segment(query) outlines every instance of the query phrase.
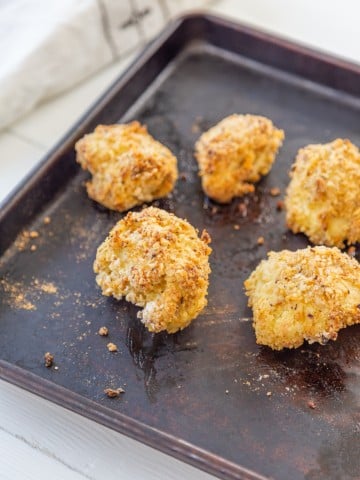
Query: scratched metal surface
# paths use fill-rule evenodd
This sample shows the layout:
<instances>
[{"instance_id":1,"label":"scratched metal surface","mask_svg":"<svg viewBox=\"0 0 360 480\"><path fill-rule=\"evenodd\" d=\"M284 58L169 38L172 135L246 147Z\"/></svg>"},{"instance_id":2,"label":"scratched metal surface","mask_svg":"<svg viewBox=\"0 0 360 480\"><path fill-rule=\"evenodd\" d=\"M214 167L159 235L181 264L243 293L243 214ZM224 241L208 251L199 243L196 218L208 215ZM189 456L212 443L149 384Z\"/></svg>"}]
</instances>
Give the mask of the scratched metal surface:
<instances>
[{"instance_id":1,"label":"scratched metal surface","mask_svg":"<svg viewBox=\"0 0 360 480\"><path fill-rule=\"evenodd\" d=\"M0 350L2 359L96 402L100 411L103 406L161 430L266 476L278 479L313 480L360 478L359 434L360 362L360 326L343 331L336 342L323 346L315 345L278 353L256 345L251 322L251 315L243 291L243 281L269 250L294 249L308 245L305 237L291 235L284 225L284 214L275 208L279 197L270 196L269 189L278 186L283 194L288 181L288 171L298 148L309 143L328 141L336 137L347 137L360 145L360 111L326 95L321 88L311 90L299 79L290 82L268 69L203 48L198 47L178 57L151 93L139 101L131 116L146 124L150 132L176 154L182 175L172 196L155 204L187 219L200 230L206 227L212 238L211 274L207 308L189 328L175 335L149 334L136 318L136 307L103 297L95 284L92 266L96 249L121 215L101 208L87 198L83 185L85 174L78 173L27 229L37 231L39 236L22 245L17 242L3 255L0 265ZM270 174L258 184L255 193L226 206L219 206L206 199L201 190L192 146L202 131L233 112L248 112L268 116L287 133L285 143ZM123 386L126 391L119 399L107 399L103 388ZM56 369L43 367L43 354L47 351L54 353ZM108 340L117 343L118 353L109 353L106 347ZM107 339L96 333L103 324L111 331ZM266 242L260 247L255 240L262 235ZM51 217L51 223L43 224L44 216ZM308 407L311 401L317 408Z\"/></svg>"}]
</instances>

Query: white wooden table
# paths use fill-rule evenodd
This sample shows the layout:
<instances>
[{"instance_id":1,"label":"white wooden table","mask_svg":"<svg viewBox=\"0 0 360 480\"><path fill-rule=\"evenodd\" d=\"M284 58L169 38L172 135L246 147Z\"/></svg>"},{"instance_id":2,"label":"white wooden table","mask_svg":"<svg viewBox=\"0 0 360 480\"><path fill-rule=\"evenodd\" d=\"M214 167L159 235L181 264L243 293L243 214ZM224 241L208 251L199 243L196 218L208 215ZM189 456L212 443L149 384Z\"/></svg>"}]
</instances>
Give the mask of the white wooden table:
<instances>
[{"instance_id":1,"label":"white wooden table","mask_svg":"<svg viewBox=\"0 0 360 480\"><path fill-rule=\"evenodd\" d=\"M44 480L49 478L65 480L83 478L101 480L106 478L170 480L174 479L205 480L213 477L104 427L0 380L0 480ZM360 31L359 27L360 3L356 0L329 1L325 0L222 0L214 3L210 10L245 22L252 25L360 63ZM69 92L43 105L7 130L0 133L0 199L4 198L15 186L27 172L33 168L47 151L71 126L80 115L128 64L132 60L131 56L119 61Z\"/></svg>"}]
</instances>

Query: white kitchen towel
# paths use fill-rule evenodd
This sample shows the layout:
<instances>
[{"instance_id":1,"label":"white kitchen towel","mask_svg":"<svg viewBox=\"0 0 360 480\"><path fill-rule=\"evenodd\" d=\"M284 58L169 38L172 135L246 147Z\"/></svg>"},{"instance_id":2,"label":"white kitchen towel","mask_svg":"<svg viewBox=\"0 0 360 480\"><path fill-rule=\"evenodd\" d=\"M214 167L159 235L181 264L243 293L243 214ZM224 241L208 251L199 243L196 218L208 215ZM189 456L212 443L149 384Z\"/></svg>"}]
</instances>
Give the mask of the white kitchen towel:
<instances>
[{"instance_id":1,"label":"white kitchen towel","mask_svg":"<svg viewBox=\"0 0 360 480\"><path fill-rule=\"evenodd\" d=\"M190 9L205 6L209 0L0 0L0 129L14 122L41 102L69 88L108 64L147 42L174 16Z\"/></svg>"}]
</instances>

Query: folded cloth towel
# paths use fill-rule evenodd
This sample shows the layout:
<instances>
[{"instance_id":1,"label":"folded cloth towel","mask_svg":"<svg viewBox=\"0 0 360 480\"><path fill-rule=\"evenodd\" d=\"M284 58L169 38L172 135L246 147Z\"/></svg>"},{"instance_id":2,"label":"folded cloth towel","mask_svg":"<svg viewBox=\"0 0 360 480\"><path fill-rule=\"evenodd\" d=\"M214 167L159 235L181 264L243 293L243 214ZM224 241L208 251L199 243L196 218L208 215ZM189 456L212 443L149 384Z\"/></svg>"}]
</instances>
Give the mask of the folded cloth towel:
<instances>
[{"instance_id":1,"label":"folded cloth towel","mask_svg":"<svg viewBox=\"0 0 360 480\"><path fill-rule=\"evenodd\" d=\"M108 64L145 43L155 35L171 17L185 10L206 5L210 0L52 0L0 0L0 50L2 54L2 61L0 65L0 129L14 122L41 102L69 88Z\"/></svg>"}]
</instances>

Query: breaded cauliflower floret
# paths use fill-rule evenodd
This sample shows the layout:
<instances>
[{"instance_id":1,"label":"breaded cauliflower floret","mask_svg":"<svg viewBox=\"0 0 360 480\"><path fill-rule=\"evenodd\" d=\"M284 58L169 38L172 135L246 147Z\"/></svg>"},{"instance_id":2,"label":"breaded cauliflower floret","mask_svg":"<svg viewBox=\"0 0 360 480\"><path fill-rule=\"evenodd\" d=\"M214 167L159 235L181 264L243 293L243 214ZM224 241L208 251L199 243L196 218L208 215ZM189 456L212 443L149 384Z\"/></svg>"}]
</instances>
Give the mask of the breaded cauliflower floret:
<instances>
[{"instance_id":1,"label":"breaded cauliflower floret","mask_svg":"<svg viewBox=\"0 0 360 480\"><path fill-rule=\"evenodd\" d=\"M253 307L254 327L258 344L266 345L275 350L299 347L306 339L309 343L318 342L323 344L330 340L335 340L341 328L360 322L360 263L335 247L318 246L293 251L269 252L267 260L263 260L244 283L249 300L249 306Z\"/></svg>"},{"instance_id":2,"label":"breaded cauliflower floret","mask_svg":"<svg viewBox=\"0 0 360 480\"><path fill-rule=\"evenodd\" d=\"M234 198L254 191L254 183L260 180L261 176L266 175L270 170L278 150L282 144L284 137L284 131L275 128L271 120L261 116L232 114L201 135L195 146L195 155L199 164L202 187L205 193L214 200L221 203L228 203Z\"/></svg>"},{"instance_id":3,"label":"breaded cauliflower floret","mask_svg":"<svg viewBox=\"0 0 360 480\"><path fill-rule=\"evenodd\" d=\"M139 122L135 121L128 124L99 125L93 133L86 135L76 143L77 162L81 164L82 168L89 171L93 177L86 185L89 197L110 209L121 211L125 211L135 206L154 199L164 197L172 191L178 175L176 158L169 149L153 138Z\"/></svg>"},{"instance_id":4,"label":"breaded cauliflower floret","mask_svg":"<svg viewBox=\"0 0 360 480\"><path fill-rule=\"evenodd\" d=\"M210 272L208 257L211 253L210 238L205 229L200 239L197 232L188 222L160 209L149 207L138 213L131 212L116 224L107 238L98 249L93 269L97 275L96 280L104 295L111 295L118 299L125 297L126 300L144 308L137 314L150 332L159 332L164 330L173 333L186 327L203 309L207 303L208 276Z\"/></svg>"},{"instance_id":5,"label":"breaded cauliflower floret","mask_svg":"<svg viewBox=\"0 0 360 480\"><path fill-rule=\"evenodd\" d=\"M348 140L337 139L327 144L310 145L299 150L290 174L291 179L285 200L287 226L295 233L301 232L306 234L312 243L343 248L346 241L350 244L360 241L360 154L358 148Z\"/></svg>"}]
</instances>

